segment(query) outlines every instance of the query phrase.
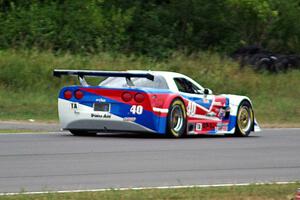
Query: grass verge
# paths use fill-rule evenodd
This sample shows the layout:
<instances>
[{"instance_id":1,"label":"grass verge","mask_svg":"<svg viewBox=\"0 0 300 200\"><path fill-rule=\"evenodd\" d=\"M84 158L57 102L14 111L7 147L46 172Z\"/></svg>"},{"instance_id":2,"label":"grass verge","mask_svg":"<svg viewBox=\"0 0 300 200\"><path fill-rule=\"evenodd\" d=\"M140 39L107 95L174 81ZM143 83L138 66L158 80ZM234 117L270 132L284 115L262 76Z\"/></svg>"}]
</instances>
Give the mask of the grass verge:
<instances>
[{"instance_id":1,"label":"grass verge","mask_svg":"<svg viewBox=\"0 0 300 200\"><path fill-rule=\"evenodd\" d=\"M112 190L100 192L88 192L66 193L51 193L43 194L25 195L1 196L1 200L19 200L28 199L32 200L45 199L54 199L58 200L63 199L75 200L90 199L105 199L109 200L120 199L124 200L147 199L166 200L164 199L189 200L193 199L210 200L244 200L289 200L294 199L297 188L300 187L300 184L288 184L284 185L271 184L267 185L258 185L242 186L222 187L194 188L168 189L155 189L133 190Z\"/></svg>"},{"instance_id":2,"label":"grass verge","mask_svg":"<svg viewBox=\"0 0 300 200\"><path fill-rule=\"evenodd\" d=\"M75 78L66 77L59 79L52 77L52 70L56 68L83 69L114 70L139 69L172 71L179 72L187 75L199 82L202 86L210 88L216 93L224 93L245 95L250 97L253 101L255 113L259 123L270 124L285 124L286 127L290 124L299 124L300 120L300 106L299 102L300 92L300 70L295 70L279 74L272 74L265 72L258 73L248 68L240 69L238 64L227 58L214 53L206 52L202 52L189 56L185 56L181 54L175 54L167 60L159 61L144 57L129 56L109 54L87 55L72 55L67 53L56 55L50 52L40 52L32 50L28 51L20 51L6 50L0 52L0 120L26 120L31 119L48 121L57 119L57 95L59 90L62 86L76 84Z\"/></svg>"},{"instance_id":3,"label":"grass verge","mask_svg":"<svg viewBox=\"0 0 300 200\"><path fill-rule=\"evenodd\" d=\"M48 133L45 131L46 132L35 130L31 130L27 129L29 130L23 129L0 129L0 134L13 133L40 133L38 134L43 133Z\"/></svg>"}]
</instances>

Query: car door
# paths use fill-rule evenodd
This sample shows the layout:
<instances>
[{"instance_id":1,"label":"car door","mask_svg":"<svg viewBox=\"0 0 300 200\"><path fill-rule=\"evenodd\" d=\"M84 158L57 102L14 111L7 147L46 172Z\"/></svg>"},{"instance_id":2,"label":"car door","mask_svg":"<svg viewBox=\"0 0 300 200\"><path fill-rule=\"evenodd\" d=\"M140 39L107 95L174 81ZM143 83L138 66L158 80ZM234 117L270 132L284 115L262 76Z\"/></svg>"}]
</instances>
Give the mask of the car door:
<instances>
[{"instance_id":1,"label":"car door","mask_svg":"<svg viewBox=\"0 0 300 200\"><path fill-rule=\"evenodd\" d=\"M211 94L204 94L204 89L198 86L191 81L186 78L182 77L176 77L175 76L174 81L178 89L178 90L183 97L189 100L188 106L187 107L187 111L188 115L192 116L195 115L202 115L206 116L211 112L213 105L215 97L215 95Z\"/></svg>"}]
</instances>

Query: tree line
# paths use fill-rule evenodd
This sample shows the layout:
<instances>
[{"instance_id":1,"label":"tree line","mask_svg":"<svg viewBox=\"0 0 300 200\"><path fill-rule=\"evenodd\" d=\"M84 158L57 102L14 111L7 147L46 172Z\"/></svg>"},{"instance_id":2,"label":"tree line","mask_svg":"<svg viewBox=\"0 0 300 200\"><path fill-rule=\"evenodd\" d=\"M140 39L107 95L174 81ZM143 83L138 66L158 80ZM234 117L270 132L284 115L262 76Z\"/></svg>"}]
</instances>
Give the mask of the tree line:
<instances>
[{"instance_id":1,"label":"tree line","mask_svg":"<svg viewBox=\"0 0 300 200\"><path fill-rule=\"evenodd\" d=\"M181 51L188 54L193 52L209 50L227 53L231 52L237 48L246 45L258 45L276 52L291 53L300 53L300 4L300 0L129 0L27 0L0 0L0 49L21 48L34 48L50 50L57 52L64 51L79 53L85 53L112 52L141 54L156 57L165 57L176 51Z\"/></svg>"}]
</instances>

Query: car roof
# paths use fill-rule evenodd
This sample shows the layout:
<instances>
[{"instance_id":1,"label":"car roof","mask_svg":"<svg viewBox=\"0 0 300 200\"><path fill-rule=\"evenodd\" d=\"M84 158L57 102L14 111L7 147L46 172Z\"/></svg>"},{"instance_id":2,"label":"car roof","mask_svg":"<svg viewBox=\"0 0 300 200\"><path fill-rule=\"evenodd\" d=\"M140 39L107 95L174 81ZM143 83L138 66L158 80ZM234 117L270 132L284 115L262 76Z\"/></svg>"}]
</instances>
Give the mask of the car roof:
<instances>
[{"instance_id":1,"label":"car roof","mask_svg":"<svg viewBox=\"0 0 300 200\"><path fill-rule=\"evenodd\" d=\"M188 80L197 86L201 89L204 90L204 88L195 81L189 77L185 75L175 72L164 71L160 71L142 70L127 70L128 72L135 73L149 73L155 76L160 76L164 77L167 82L167 83L169 87L172 91L178 91L178 89L173 79L176 78L184 78Z\"/></svg>"}]
</instances>

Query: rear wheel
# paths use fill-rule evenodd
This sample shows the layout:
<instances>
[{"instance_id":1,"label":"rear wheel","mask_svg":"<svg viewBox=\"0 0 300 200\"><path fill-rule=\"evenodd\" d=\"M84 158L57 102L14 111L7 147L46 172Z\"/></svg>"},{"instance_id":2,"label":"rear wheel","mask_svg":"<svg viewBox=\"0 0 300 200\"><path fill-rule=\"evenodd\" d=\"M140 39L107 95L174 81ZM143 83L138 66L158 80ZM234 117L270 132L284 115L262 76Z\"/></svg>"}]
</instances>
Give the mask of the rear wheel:
<instances>
[{"instance_id":1,"label":"rear wheel","mask_svg":"<svg viewBox=\"0 0 300 200\"><path fill-rule=\"evenodd\" d=\"M94 132L90 132L82 130L68 130L75 136L94 136L98 133Z\"/></svg>"},{"instance_id":2,"label":"rear wheel","mask_svg":"<svg viewBox=\"0 0 300 200\"><path fill-rule=\"evenodd\" d=\"M184 136L186 133L186 111L184 103L179 99L175 99L170 106L168 115L167 120L167 131L169 136L171 137L178 138Z\"/></svg>"},{"instance_id":3,"label":"rear wheel","mask_svg":"<svg viewBox=\"0 0 300 200\"><path fill-rule=\"evenodd\" d=\"M247 101L245 101L241 103L238 110L237 117L235 135L236 136L244 137L249 135L253 127L254 121L254 116L251 104Z\"/></svg>"}]
</instances>

